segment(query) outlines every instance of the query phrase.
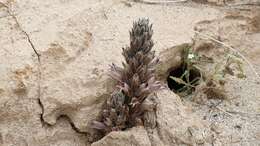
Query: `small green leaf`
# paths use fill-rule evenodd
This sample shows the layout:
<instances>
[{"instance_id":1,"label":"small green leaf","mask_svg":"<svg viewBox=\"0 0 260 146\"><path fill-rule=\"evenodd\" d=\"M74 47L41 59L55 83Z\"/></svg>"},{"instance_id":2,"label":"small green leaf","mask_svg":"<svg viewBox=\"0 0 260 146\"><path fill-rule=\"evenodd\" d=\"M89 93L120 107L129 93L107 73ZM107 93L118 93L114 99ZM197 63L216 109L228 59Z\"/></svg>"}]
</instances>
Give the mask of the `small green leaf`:
<instances>
[{"instance_id":1,"label":"small green leaf","mask_svg":"<svg viewBox=\"0 0 260 146\"><path fill-rule=\"evenodd\" d=\"M240 74L237 74L237 77L241 79L244 78L246 78L246 75L242 73L238 73Z\"/></svg>"}]
</instances>

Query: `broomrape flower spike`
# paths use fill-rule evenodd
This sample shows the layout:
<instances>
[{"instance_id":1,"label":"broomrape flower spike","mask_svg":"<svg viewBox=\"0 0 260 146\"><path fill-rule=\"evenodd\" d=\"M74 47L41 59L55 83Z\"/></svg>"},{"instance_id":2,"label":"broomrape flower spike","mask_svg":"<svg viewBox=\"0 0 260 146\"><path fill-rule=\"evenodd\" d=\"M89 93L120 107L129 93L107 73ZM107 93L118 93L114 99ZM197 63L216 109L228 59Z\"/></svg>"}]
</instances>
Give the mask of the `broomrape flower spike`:
<instances>
[{"instance_id":1,"label":"broomrape flower spike","mask_svg":"<svg viewBox=\"0 0 260 146\"><path fill-rule=\"evenodd\" d=\"M153 31L152 28L152 24L150 24L148 19L143 18L133 23L133 27L129 34L130 34L130 45L127 47L122 49L122 54L125 60L122 64L123 67L120 67L114 64L110 65L110 75L113 79L117 81L117 88L111 96L106 102L103 110L101 113L101 118L97 120L92 123L92 127L99 130L105 135L112 131L119 130L123 130L143 123L143 117L144 111L142 107L142 104L147 97L152 93L161 87L160 83L155 79L155 67L159 60L155 56L155 51L151 51L154 44L152 40Z\"/></svg>"}]
</instances>

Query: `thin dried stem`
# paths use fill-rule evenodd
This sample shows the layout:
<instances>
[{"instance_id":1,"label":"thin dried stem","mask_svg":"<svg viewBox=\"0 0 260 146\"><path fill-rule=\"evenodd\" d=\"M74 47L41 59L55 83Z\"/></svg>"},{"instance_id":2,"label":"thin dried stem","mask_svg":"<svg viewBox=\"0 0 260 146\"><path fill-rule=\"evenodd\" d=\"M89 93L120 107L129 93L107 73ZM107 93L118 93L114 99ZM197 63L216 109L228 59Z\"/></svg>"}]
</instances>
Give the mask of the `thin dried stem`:
<instances>
[{"instance_id":1,"label":"thin dried stem","mask_svg":"<svg viewBox=\"0 0 260 146\"><path fill-rule=\"evenodd\" d=\"M148 0L134 0L132 1L146 4L155 4L153 5L158 4L170 4L177 3L186 2L189 0L166 0L162 1Z\"/></svg>"}]
</instances>

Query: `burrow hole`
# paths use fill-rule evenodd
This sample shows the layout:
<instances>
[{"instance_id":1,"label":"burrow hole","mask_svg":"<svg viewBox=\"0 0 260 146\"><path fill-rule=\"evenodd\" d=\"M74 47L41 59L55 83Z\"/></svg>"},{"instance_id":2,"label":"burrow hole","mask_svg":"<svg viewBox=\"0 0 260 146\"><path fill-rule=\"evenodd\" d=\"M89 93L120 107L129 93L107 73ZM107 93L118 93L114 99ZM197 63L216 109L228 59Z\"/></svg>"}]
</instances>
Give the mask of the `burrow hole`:
<instances>
[{"instance_id":1,"label":"burrow hole","mask_svg":"<svg viewBox=\"0 0 260 146\"><path fill-rule=\"evenodd\" d=\"M167 82L168 86L172 91L176 93L177 92L182 89L185 85L184 84L180 84L175 81L174 80L170 78L172 76L178 78L180 78L184 73L186 69L186 68L182 66L184 65L180 65L180 66L174 69L170 70L169 74L167 78ZM196 79L200 79L201 77L199 70L193 69L191 70L190 71L189 80L192 81ZM187 82L186 78L183 78L183 81ZM195 83L194 85L193 83L194 86L199 85Z\"/></svg>"}]
</instances>

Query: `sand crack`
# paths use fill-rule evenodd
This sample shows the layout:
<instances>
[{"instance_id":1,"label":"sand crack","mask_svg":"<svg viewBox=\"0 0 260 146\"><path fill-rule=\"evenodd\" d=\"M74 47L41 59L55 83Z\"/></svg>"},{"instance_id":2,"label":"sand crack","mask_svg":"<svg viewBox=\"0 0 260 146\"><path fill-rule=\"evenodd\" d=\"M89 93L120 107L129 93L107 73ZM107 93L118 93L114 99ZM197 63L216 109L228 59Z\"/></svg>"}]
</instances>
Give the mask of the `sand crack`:
<instances>
[{"instance_id":1,"label":"sand crack","mask_svg":"<svg viewBox=\"0 0 260 146\"><path fill-rule=\"evenodd\" d=\"M49 124L45 121L43 117L44 111L44 106L42 102L41 101L41 79L42 75L41 68L41 62L40 55L31 39L31 38L27 32L22 28L18 20L15 15L11 12L10 7L6 4L2 2L0 2L0 6L1 5L5 8L9 16L11 16L15 22L21 32L25 35L27 40L37 57L38 63L37 62L38 69L37 73L38 93L38 98L37 96L38 103L42 111L40 115L40 120L42 124L42 126L54 126ZM72 129L77 133L86 135L88 134L87 132L83 132L78 128L75 125L70 118L66 115L62 115L57 118L57 120L58 120L62 118L67 120L71 126Z\"/></svg>"},{"instance_id":2,"label":"sand crack","mask_svg":"<svg viewBox=\"0 0 260 146\"><path fill-rule=\"evenodd\" d=\"M29 35L21 26L17 18L16 17L11 11L9 7L9 5L8 7L5 3L1 2L0 3L1 5L7 9L7 11L8 15L12 17L17 25L18 27L26 37L30 45L34 52L37 56L39 63L40 61L40 55L37 51L34 45L31 40L30 36Z\"/></svg>"}]
</instances>

